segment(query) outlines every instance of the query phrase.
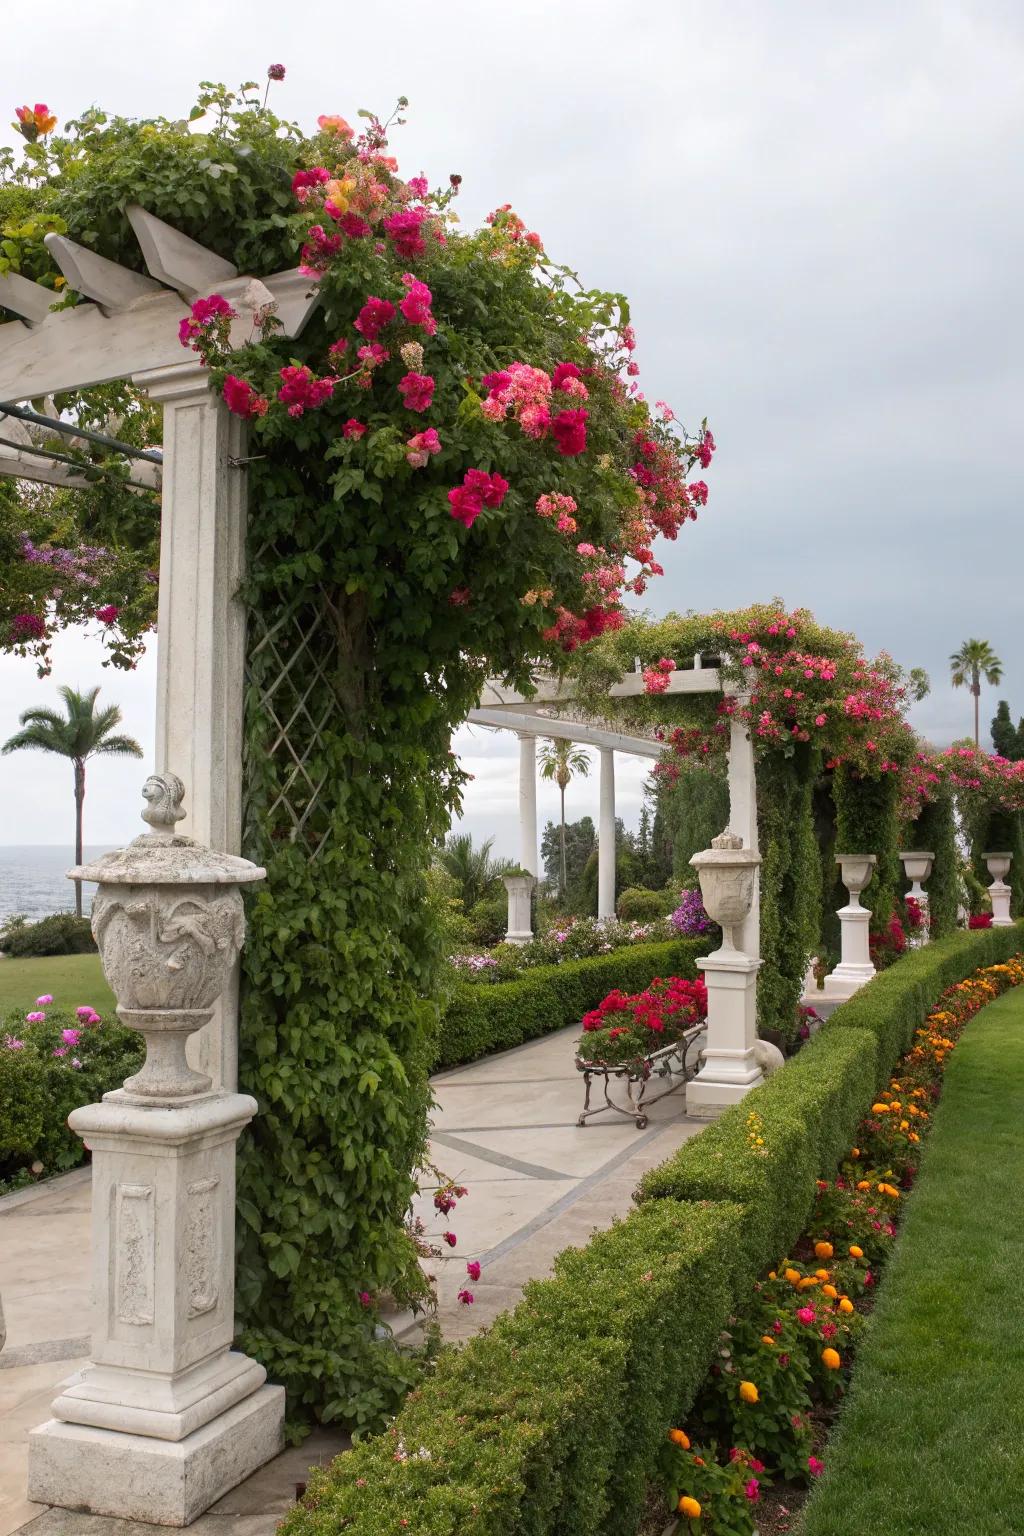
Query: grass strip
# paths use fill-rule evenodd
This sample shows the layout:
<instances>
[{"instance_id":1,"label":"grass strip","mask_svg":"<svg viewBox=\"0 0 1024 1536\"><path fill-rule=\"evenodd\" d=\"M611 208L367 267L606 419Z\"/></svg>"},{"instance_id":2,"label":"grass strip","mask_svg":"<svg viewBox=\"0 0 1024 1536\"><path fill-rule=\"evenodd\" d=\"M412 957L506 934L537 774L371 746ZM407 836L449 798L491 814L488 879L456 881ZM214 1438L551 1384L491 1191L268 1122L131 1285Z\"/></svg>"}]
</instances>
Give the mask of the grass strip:
<instances>
[{"instance_id":1,"label":"grass strip","mask_svg":"<svg viewBox=\"0 0 1024 1536\"><path fill-rule=\"evenodd\" d=\"M870 1331L860 1351L848 1400L826 1454L827 1471L806 1509L800 1536L963 1536L1020 1536L1024 1465L1024 1329L1021 1322L1021 1278L1024 1271L1024 1138L1021 1134L1021 1105L1024 1100L1024 993L1023 989L1006 993L973 1019L949 1062L942 1099L901 1235L885 1278Z\"/></svg>"}]
</instances>

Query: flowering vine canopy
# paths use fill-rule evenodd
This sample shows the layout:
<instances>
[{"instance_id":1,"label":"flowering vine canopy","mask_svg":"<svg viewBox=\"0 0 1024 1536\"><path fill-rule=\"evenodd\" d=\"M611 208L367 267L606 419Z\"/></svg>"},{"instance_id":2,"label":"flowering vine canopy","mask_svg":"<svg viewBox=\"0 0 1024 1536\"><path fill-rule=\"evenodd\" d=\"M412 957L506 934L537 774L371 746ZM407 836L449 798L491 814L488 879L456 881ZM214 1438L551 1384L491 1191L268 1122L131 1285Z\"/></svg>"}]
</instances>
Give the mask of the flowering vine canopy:
<instances>
[{"instance_id":1,"label":"flowering vine canopy","mask_svg":"<svg viewBox=\"0 0 1024 1536\"><path fill-rule=\"evenodd\" d=\"M620 295L585 289L505 203L475 232L462 231L453 205L462 179L454 173L438 188L423 174L403 178L387 142L405 102L387 123L366 112L361 134L338 115L322 115L311 137L272 116L249 86L238 95L207 86L187 125L87 116L51 142L56 115L39 106L22 118L25 164L6 166L7 192L3 264L60 288L40 238L55 228L112 257L137 266L122 213L131 198L248 270L271 270L264 255L254 264L262 224L270 258L281 248L319 288L322 304L300 341L286 341L270 303L258 313L246 346L231 346L232 306L215 291L200 297L181 326L180 340L206 363L227 407L250 422L253 459L293 454L303 463L290 488L335 532L330 572L372 611L417 602L442 649L513 670L523 659L558 655L623 623L623 594L640 593L660 570L652 548L658 535L672 539L707 499L707 485L690 471L709 465L715 442L705 423L688 435L664 403L652 412L639 387L628 305ZM21 581L19 611L0 614L0 644L39 652L65 616L59 602L85 566L93 582L98 561L65 542L61 585ZM103 588L87 612L106 611L105 629L126 622L113 659L130 662L145 629L137 597L141 577L105 563ZM429 642L415 663L432 667L439 646ZM31 548L48 548L36 527Z\"/></svg>"}]
</instances>

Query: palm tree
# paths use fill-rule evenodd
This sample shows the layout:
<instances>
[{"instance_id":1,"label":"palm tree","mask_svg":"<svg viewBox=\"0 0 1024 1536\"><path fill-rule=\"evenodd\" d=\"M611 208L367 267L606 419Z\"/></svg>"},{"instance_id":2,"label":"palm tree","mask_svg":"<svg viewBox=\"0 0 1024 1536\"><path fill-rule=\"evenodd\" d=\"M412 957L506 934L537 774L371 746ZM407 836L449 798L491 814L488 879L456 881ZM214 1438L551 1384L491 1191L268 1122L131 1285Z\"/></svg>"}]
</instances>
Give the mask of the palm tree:
<instances>
[{"instance_id":1,"label":"palm tree","mask_svg":"<svg viewBox=\"0 0 1024 1536\"><path fill-rule=\"evenodd\" d=\"M508 860L491 858L490 851L493 845L493 838L486 840L479 848L475 848L471 834L457 834L449 837L439 855L439 863L459 885L464 911L468 911L485 895L501 874L513 866Z\"/></svg>"},{"instance_id":2,"label":"palm tree","mask_svg":"<svg viewBox=\"0 0 1024 1536\"><path fill-rule=\"evenodd\" d=\"M574 776L587 777L591 761L584 750L568 739L547 740L541 749L540 760L542 778L555 781L560 791L560 866L559 897L564 900L566 889L566 840L565 791Z\"/></svg>"},{"instance_id":3,"label":"palm tree","mask_svg":"<svg viewBox=\"0 0 1024 1536\"><path fill-rule=\"evenodd\" d=\"M70 758L73 764L76 817L75 844L76 863L81 864L83 856L83 809L86 781L86 763L91 756L103 755L143 756L142 748L135 739L114 730L122 721L121 710L114 704L96 711L97 687L84 694L65 686L58 690L66 705L66 716L46 708L31 708L20 715L22 729L7 740L2 749L4 755L20 749L40 750ZM76 881L76 915L82 916L81 882Z\"/></svg>"},{"instance_id":4,"label":"palm tree","mask_svg":"<svg viewBox=\"0 0 1024 1536\"><path fill-rule=\"evenodd\" d=\"M999 684L1002 676L1002 664L987 641L968 639L950 659L952 685L956 688L968 686L974 698L974 732L975 746L980 747L979 724L979 704L982 676L989 685Z\"/></svg>"}]
</instances>

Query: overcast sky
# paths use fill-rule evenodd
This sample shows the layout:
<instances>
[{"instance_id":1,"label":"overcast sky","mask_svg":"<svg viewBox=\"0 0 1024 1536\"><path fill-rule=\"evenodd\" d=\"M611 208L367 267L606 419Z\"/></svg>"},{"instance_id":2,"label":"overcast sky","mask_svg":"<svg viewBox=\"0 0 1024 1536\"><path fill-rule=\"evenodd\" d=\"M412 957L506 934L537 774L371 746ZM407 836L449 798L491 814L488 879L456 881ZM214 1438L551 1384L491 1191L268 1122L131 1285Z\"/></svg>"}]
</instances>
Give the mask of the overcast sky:
<instances>
[{"instance_id":1,"label":"overcast sky","mask_svg":"<svg viewBox=\"0 0 1024 1536\"><path fill-rule=\"evenodd\" d=\"M1024 61L1024 6L1017 0L840 4L833 0L761 0L697 4L689 0L521 0L504 8L457 0L380 7L311 0L294 9L274 0L177 0L171 9L131 0L51 0L45 10L5 6L0 76L8 105L45 100L63 121L93 103L129 114L185 115L198 78L238 81L281 61L289 73L273 104L309 128L320 112L387 111L399 93L410 97L409 124L392 141L405 174L464 175L461 215L472 223L506 200L594 285L623 290L631 297L644 390L694 425L706 414L719 441L707 511L661 554L667 574L650 592L652 611L739 605L777 595L931 673L934 689L913 719L938 744L970 729L970 697L949 688L947 655L968 635L988 638L1005 664L1004 685L982 697L986 721L1002 695L1024 714L1024 673L1017 640L1021 625L1021 471ZM97 646L71 636L60 642L53 679L39 684L30 663L0 659L0 735L6 738L26 704L51 699L55 683L100 684L152 754L153 658L129 677L100 668ZM67 819L71 775L64 765L25 755L0 760L0 843L58 841ZM467 825L515 853L515 740L473 731L458 738L474 780L467 795ZM132 834L140 765L105 763L92 775L87 840L112 843ZM644 768L622 759L620 808L635 823ZM570 814L596 813L597 772L571 796Z\"/></svg>"}]
</instances>

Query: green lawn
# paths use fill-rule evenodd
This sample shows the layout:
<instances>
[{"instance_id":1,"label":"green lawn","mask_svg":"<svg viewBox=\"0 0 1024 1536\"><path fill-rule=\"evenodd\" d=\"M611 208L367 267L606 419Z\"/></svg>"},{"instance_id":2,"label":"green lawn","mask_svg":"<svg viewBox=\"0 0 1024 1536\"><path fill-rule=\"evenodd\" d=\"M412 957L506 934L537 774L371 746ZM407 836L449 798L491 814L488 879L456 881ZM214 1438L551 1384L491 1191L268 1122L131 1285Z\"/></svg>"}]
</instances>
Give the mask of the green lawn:
<instances>
[{"instance_id":1,"label":"green lawn","mask_svg":"<svg viewBox=\"0 0 1024 1536\"><path fill-rule=\"evenodd\" d=\"M88 954L42 958L0 960L0 1017L9 1012L28 1012L39 995L50 992L54 998L54 1005L72 1010L79 1005L90 1005L106 1017L113 1014L114 998L103 977L98 954Z\"/></svg>"},{"instance_id":2,"label":"green lawn","mask_svg":"<svg viewBox=\"0 0 1024 1536\"><path fill-rule=\"evenodd\" d=\"M808 1505L800 1536L1018 1536L1024 1527L1024 1155L1024 991L1021 987L988 1006L969 1024L949 1063L945 1090L899 1242L881 1288L879 1302L854 1369L851 1394L826 1455L827 1473Z\"/></svg>"}]
</instances>

